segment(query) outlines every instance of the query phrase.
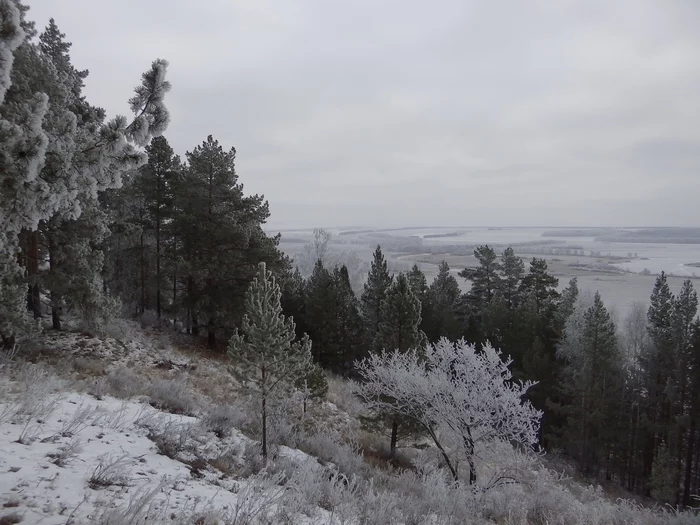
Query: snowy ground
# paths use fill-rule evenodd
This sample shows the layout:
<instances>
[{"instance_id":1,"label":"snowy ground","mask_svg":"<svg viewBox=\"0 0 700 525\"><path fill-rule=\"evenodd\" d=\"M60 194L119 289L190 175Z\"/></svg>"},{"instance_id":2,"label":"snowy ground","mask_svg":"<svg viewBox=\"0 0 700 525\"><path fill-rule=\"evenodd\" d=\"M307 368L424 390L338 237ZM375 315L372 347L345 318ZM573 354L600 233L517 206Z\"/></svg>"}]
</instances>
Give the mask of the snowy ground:
<instances>
[{"instance_id":1,"label":"snowy ground","mask_svg":"<svg viewBox=\"0 0 700 525\"><path fill-rule=\"evenodd\" d=\"M495 448L483 459L479 478L486 480L495 472L515 467L528 483L508 485L479 494L450 483L449 477L435 470L390 470L377 451L386 440L381 436L370 436L361 453L356 441L364 438L356 416L362 412L348 382L332 377L328 401L311 405L309 414L301 415L291 407L274 426L276 442L268 468L264 470L258 444L248 437L257 433L249 426L251 410L228 371L229 360L177 348L157 331L146 332L126 324L122 334L96 336L78 332L45 332L40 343L12 359L0 354L0 524L93 525L195 525L384 524L451 525L498 523L506 525L544 524L695 525L699 516L643 508L632 502L607 498L599 488L564 479L506 447ZM430 447L417 446L404 451L424 465L432 464Z\"/></svg>"}]
</instances>

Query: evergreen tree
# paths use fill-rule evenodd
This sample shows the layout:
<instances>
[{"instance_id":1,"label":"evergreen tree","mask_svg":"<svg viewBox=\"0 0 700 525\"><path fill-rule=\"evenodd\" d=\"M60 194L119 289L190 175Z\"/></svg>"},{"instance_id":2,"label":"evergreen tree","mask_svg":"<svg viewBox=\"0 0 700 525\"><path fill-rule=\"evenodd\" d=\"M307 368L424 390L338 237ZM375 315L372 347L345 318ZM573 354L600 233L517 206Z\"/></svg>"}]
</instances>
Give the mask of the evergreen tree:
<instances>
[{"instance_id":1,"label":"evergreen tree","mask_svg":"<svg viewBox=\"0 0 700 525\"><path fill-rule=\"evenodd\" d=\"M371 348L380 327L382 302L392 281L392 277L389 273L387 263L380 248L379 244L374 253L373 259L360 301L360 310L365 330L365 342L366 348Z\"/></svg>"},{"instance_id":2,"label":"evergreen tree","mask_svg":"<svg viewBox=\"0 0 700 525\"><path fill-rule=\"evenodd\" d=\"M264 263L259 264L258 276L253 280L246 293L245 302L245 310L240 333L237 329L229 341L228 354L234 361L234 372L245 385L259 399L262 419L262 456L267 459L268 453L267 418L270 403L278 392L296 381L308 371L311 361L311 346L308 336L296 342L295 326L293 319L285 317L282 312L280 288Z\"/></svg>"},{"instance_id":3,"label":"evergreen tree","mask_svg":"<svg viewBox=\"0 0 700 525\"><path fill-rule=\"evenodd\" d=\"M144 216L145 222L142 226L142 233L150 233L154 241L155 274L152 280L155 285L155 307L158 319L160 319L163 307L163 292L166 286L165 276L161 266L167 237L165 230L165 225L170 222L173 209L172 181L180 167L180 160L174 153L167 140L162 136L154 139L146 148L148 163L140 169L137 177L136 184L143 197L145 212ZM145 311L145 306L142 302L141 309Z\"/></svg>"},{"instance_id":4,"label":"evergreen tree","mask_svg":"<svg viewBox=\"0 0 700 525\"><path fill-rule=\"evenodd\" d=\"M362 321L359 310L359 302L353 292L347 267L344 265L333 270L333 283L335 304L333 310L335 314L335 353L332 357L331 370L344 376L349 376L354 370L353 363L362 358L365 354L362 349Z\"/></svg>"},{"instance_id":5,"label":"evergreen tree","mask_svg":"<svg viewBox=\"0 0 700 525\"><path fill-rule=\"evenodd\" d=\"M568 286L561 293L556 319L560 330L562 330L566 321L574 311L578 299L580 294L577 278L573 277L569 282Z\"/></svg>"},{"instance_id":6,"label":"evergreen tree","mask_svg":"<svg viewBox=\"0 0 700 525\"><path fill-rule=\"evenodd\" d=\"M555 303L559 297L559 293L556 290L558 283L558 279L549 274L547 264L544 259L533 258L530 264L528 273L523 277L521 287L523 295L534 297L536 307L538 313L553 310Z\"/></svg>"},{"instance_id":7,"label":"evergreen tree","mask_svg":"<svg viewBox=\"0 0 700 525\"><path fill-rule=\"evenodd\" d=\"M295 385L302 395L303 413L307 414L307 405L310 400L320 400L326 397L328 390L328 382L325 374L322 368L316 364L311 366L296 380Z\"/></svg>"},{"instance_id":8,"label":"evergreen tree","mask_svg":"<svg viewBox=\"0 0 700 525\"><path fill-rule=\"evenodd\" d=\"M512 248L508 246L504 251L501 257L502 276L500 282L500 294L503 298L506 305L509 310L516 308L522 302L522 293L521 284L525 274L525 269L523 260L515 254Z\"/></svg>"},{"instance_id":9,"label":"evergreen tree","mask_svg":"<svg viewBox=\"0 0 700 525\"><path fill-rule=\"evenodd\" d=\"M407 352L412 349L422 351L428 345L427 337L419 328L421 321L421 307L420 302L411 289L406 274L399 274L388 290L385 298L382 302L379 328L374 341L374 348L376 353L397 351L401 353ZM388 458L392 461L395 457L400 425L407 426L408 422L394 416L391 421L390 453Z\"/></svg>"},{"instance_id":10,"label":"evergreen tree","mask_svg":"<svg viewBox=\"0 0 700 525\"><path fill-rule=\"evenodd\" d=\"M66 221L79 220L81 215L98 197L99 192L120 186L122 174L146 161L137 148L147 145L151 138L162 133L168 122L168 114L162 99L171 86L164 79L168 62L156 60L129 101L136 118L128 126L125 117L117 117L105 124L103 111L89 106L80 93L87 72L73 69L68 52L70 45L52 21L37 45L29 40L36 33L33 24L23 20L27 8L18 2L3 1L2 58L0 62L0 157L0 185L3 189L3 197L0 201L0 254L2 271L3 297L15 298L2 306L16 305L17 270L13 266L22 265L30 289L27 298L27 305L35 316L40 316L43 281L61 282L38 271L50 257L49 249L60 249L54 239L45 238L46 232L56 232L65 224L68 229L62 235L101 231L101 227L94 228L74 227ZM0 314L6 344L22 333L19 313L3 310ZM101 267L78 267L91 274L72 278L94 282L99 278ZM96 239L68 239L73 245L97 243ZM54 314L61 298L50 292Z\"/></svg>"},{"instance_id":11,"label":"evergreen tree","mask_svg":"<svg viewBox=\"0 0 700 525\"><path fill-rule=\"evenodd\" d=\"M455 308L461 292L456 278L451 274L449 266L445 260L439 264L438 273L431 284L428 292L429 302L431 306L427 336L431 342L436 342L442 337L446 337L451 340L455 340L459 337L461 329Z\"/></svg>"},{"instance_id":12,"label":"evergreen tree","mask_svg":"<svg viewBox=\"0 0 700 525\"><path fill-rule=\"evenodd\" d=\"M467 299L474 311L479 313L483 311L491 301L501 287L501 279L500 274L502 267L493 248L487 245L483 245L474 250L474 256L477 260L478 264L477 268L465 268L458 275L471 282L471 288L467 295Z\"/></svg>"},{"instance_id":13,"label":"evergreen tree","mask_svg":"<svg viewBox=\"0 0 700 525\"><path fill-rule=\"evenodd\" d=\"M309 334L313 343L313 353L314 361L322 366L328 366L330 360L328 356L334 353L333 344L336 333L336 325L337 317L334 307L336 302L334 297L335 291L333 277L329 271L324 267L321 260L317 260L313 271L306 284L306 318L310 330Z\"/></svg>"},{"instance_id":14,"label":"evergreen tree","mask_svg":"<svg viewBox=\"0 0 700 525\"><path fill-rule=\"evenodd\" d=\"M641 355L641 364L643 379L647 393L645 412L644 460L643 473L648 478L651 474L654 458L661 443L669 440L668 432L671 416L671 412L666 393L666 388L671 378L671 372L674 368L674 357L672 337L674 298L669 288L666 275L663 271L657 278L650 299L650 305L647 312L648 332L651 343Z\"/></svg>"},{"instance_id":15,"label":"evergreen tree","mask_svg":"<svg viewBox=\"0 0 700 525\"><path fill-rule=\"evenodd\" d=\"M621 392L622 370L622 362L613 322L598 293L596 293L593 303L584 313L580 334L566 334L578 338L578 344L565 353L566 364L562 381L563 394L566 400L565 411L567 417L565 435L568 446L585 472L593 472L602 467L610 474L610 463L618 438L616 431L619 418L619 399Z\"/></svg>"},{"instance_id":16,"label":"evergreen tree","mask_svg":"<svg viewBox=\"0 0 700 525\"><path fill-rule=\"evenodd\" d=\"M271 238L264 233L262 226L269 216L268 203L259 195L245 196L234 167L235 149L227 151L211 135L202 144L186 154L189 165L181 183L187 188L188 198L178 225L185 229L178 233L183 261L184 298L196 326L199 311L206 317L209 348L216 347L216 331L229 327L231 320L239 319L242 314L245 285L253 275L257 261L265 261L272 272L282 274L288 271L289 261L278 250L279 237ZM229 271L222 274L224 267Z\"/></svg>"},{"instance_id":17,"label":"evergreen tree","mask_svg":"<svg viewBox=\"0 0 700 525\"><path fill-rule=\"evenodd\" d=\"M421 319L420 329L427 335L431 330L431 326L436 318L426 277L422 270L415 263L407 274L407 278L412 291L418 298L421 304Z\"/></svg>"},{"instance_id":18,"label":"evergreen tree","mask_svg":"<svg viewBox=\"0 0 700 525\"><path fill-rule=\"evenodd\" d=\"M310 334L311 332L307 318L307 286L298 268L295 271L289 274L281 286L282 290L281 303L285 316L294 318L297 332L297 337L301 337L305 333Z\"/></svg>"}]
</instances>

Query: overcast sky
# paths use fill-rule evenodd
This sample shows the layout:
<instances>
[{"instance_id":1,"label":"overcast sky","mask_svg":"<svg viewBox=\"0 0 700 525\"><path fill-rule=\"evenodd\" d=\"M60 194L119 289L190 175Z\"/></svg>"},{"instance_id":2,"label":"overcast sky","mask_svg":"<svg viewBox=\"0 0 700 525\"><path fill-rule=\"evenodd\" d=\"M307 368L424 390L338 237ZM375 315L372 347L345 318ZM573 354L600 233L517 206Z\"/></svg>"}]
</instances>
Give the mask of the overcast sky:
<instances>
[{"instance_id":1,"label":"overcast sky","mask_svg":"<svg viewBox=\"0 0 700 525\"><path fill-rule=\"evenodd\" d=\"M237 147L237 171L248 192L263 193L270 203L274 228L357 225L393 226L414 225L700 225L700 0L440 0L433 2L410 0L60 0L26 0L40 30L52 15L73 46L72 56L75 67L90 69L86 92L91 103L105 107L110 115L128 113L127 99L154 58L168 58L172 89L166 101L173 117L166 136L181 156L211 134L226 147Z\"/></svg>"}]
</instances>

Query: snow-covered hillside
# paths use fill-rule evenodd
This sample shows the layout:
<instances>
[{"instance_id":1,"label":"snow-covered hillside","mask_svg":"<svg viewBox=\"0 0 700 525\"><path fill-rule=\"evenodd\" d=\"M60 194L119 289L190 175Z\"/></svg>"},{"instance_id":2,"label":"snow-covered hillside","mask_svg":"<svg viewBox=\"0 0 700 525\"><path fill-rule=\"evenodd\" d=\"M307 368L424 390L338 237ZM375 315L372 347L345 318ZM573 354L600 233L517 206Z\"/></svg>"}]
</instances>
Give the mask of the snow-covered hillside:
<instances>
[{"instance_id":1,"label":"snow-covered hillside","mask_svg":"<svg viewBox=\"0 0 700 525\"><path fill-rule=\"evenodd\" d=\"M360 409L346 382L332 378L328 401L315 403L305 415L293 399L271 418L272 455L266 468L258 451L255 409L239 392L221 356L198 355L174 345L167 334L143 331L127 323L112 337L73 332L46 332L38 345L1 358L0 371L0 524L84 525L165 524L461 524L465 523L540 524L697 524L696 515L646 509L627 501L612 502L600 489L573 482L542 466L541 458L526 457L506 446L482 451L482 478L487 480L505 469L520 482L475 488L452 482L428 446L404 448L400 459L403 469L389 467L381 457L385 438L362 431L356 417Z\"/></svg>"}]
</instances>

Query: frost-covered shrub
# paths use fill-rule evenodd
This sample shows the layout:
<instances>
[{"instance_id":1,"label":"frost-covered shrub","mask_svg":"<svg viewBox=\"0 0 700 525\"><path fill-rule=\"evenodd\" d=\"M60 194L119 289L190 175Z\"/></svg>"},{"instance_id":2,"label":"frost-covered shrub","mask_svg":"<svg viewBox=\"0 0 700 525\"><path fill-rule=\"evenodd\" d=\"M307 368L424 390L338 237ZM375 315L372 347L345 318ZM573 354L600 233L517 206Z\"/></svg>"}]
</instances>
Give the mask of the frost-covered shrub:
<instances>
[{"instance_id":1,"label":"frost-covered shrub","mask_svg":"<svg viewBox=\"0 0 700 525\"><path fill-rule=\"evenodd\" d=\"M116 317L101 325L101 334L105 336L110 337L118 341L133 341L133 340L141 337L141 331L139 326L136 322L118 317Z\"/></svg>"},{"instance_id":2,"label":"frost-covered shrub","mask_svg":"<svg viewBox=\"0 0 700 525\"><path fill-rule=\"evenodd\" d=\"M159 322L158 321L158 317L156 312L152 310L147 310L141 315L140 320L142 327L153 327L158 326Z\"/></svg>"},{"instance_id":3,"label":"frost-covered shrub","mask_svg":"<svg viewBox=\"0 0 700 525\"><path fill-rule=\"evenodd\" d=\"M226 437L230 434L232 429L239 428L249 421L249 415L238 407L222 404L217 404L209 407L200 420L205 429L214 433L217 437L222 438Z\"/></svg>"},{"instance_id":4,"label":"frost-covered shrub","mask_svg":"<svg viewBox=\"0 0 700 525\"><path fill-rule=\"evenodd\" d=\"M299 445L299 448L305 452L316 457L321 460L335 464L339 471L347 477L362 476L365 469L365 462L356 444L343 442L338 434L331 432L321 432L305 437Z\"/></svg>"},{"instance_id":5,"label":"frost-covered shrub","mask_svg":"<svg viewBox=\"0 0 700 525\"><path fill-rule=\"evenodd\" d=\"M328 386L328 391L326 395L327 400L335 405L342 410L350 415L356 416L365 410L362 402L356 393L356 384L352 381L335 375L329 374L327 378Z\"/></svg>"},{"instance_id":6,"label":"frost-covered shrub","mask_svg":"<svg viewBox=\"0 0 700 525\"><path fill-rule=\"evenodd\" d=\"M149 390L149 396L152 405L159 409L178 414L193 415L197 404L195 398L188 388L185 377L173 379L156 381L152 384Z\"/></svg>"},{"instance_id":7,"label":"frost-covered shrub","mask_svg":"<svg viewBox=\"0 0 700 525\"><path fill-rule=\"evenodd\" d=\"M128 399L137 395L144 394L147 392L147 386L143 386L147 379L127 367L122 366L114 370L110 371L104 379L108 390L109 394L120 399Z\"/></svg>"}]
</instances>

